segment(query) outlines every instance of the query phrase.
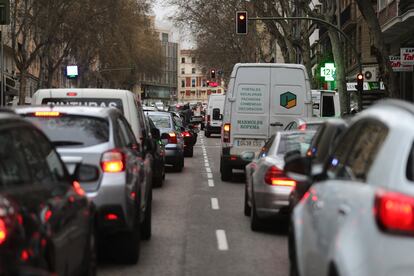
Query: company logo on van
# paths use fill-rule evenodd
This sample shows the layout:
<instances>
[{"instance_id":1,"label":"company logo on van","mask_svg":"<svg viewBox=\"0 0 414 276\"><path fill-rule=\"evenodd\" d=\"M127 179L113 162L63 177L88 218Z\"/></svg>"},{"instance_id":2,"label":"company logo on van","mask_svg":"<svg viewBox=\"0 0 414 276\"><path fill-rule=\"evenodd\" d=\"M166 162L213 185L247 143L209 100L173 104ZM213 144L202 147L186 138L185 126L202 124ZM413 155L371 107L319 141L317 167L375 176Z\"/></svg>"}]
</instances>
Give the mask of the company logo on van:
<instances>
[{"instance_id":1,"label":"company logo on van","mask_svg":"<svg viewBox=\"0 0 414 276\"><path fill-rule=\"evenodd\" d=\"M296 95L288 91L282 94L281 93L280 100L280 105L285 108L288 109L295 107L297 104L297 99Z\"/></svg>"}]
</instances>

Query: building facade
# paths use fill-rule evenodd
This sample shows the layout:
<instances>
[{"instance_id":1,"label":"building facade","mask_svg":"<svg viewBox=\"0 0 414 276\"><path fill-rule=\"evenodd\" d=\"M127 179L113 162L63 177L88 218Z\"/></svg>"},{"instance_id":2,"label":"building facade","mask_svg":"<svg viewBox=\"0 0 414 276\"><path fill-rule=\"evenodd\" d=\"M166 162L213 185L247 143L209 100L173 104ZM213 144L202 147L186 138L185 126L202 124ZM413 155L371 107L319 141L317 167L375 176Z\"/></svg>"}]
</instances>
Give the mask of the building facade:
<instances>
[{"instance_id":1,"label":"building facade","mask_svg":"<svg viewBox=\"0 0 414 276\"><path fill-rule=\"evenodd\" d=\"M221 81L211 80L206 75L203 71L201 66L198 63L193 50L181 50L179 60L179 85L178 102L186 103L189 102L207 102L209 94L220 94L224 93L224 89L221 86ZM214 85L214 87L210 86L209 83ZM220 76L216 73L217 78Z\"/></svg>"}]
</instances>

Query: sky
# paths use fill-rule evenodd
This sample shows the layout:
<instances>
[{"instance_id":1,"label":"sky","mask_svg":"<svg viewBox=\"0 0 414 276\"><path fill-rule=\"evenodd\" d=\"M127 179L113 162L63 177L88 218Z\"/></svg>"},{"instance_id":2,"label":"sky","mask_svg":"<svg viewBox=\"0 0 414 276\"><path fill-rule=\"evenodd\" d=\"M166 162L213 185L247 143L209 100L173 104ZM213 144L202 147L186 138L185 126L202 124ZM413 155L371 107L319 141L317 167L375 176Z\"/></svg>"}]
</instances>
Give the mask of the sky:
<instances>
[{"instance_id":1,"label":"sky","mask_svg":"<svg viewBox=\"0 0 414 276\"><path fill-rule=\"evenodd\" d=\"M187 49L193 47L193 43L189 37L183 32L174 27L173 23L167 18L174 16L176 12L177 8L173 6L168 5L166 0L155 0L153 6L153 10L155 14L156 18L156 23L157 27L165 29L172 29L173 36L172 41L180 43L181 49Z\"/></svg>"}]
</instances>

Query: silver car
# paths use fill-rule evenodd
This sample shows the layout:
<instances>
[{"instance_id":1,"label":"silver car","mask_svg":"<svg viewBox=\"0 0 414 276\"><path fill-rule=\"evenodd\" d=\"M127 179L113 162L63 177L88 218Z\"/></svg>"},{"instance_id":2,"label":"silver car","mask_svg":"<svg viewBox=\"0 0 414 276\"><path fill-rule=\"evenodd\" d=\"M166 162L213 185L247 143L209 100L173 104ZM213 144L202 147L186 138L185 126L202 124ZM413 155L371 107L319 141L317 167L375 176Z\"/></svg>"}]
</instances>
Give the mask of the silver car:
<instances>
[{"instance_id":1,"label":"silver car","mask_svg":"<svg viewBox=\"0 0 414 276\"><path fill-rule=\"evenodd\" d=\"M136 140L130 126L120 111L114 108L73 107L65 106L57 106L53 107L44 106L40 107L25 107L17 108L16 112L29 120L41 129L57 148L69 171L73 171L76 165L82 163L81 169L96 176L93 181L80 183L87 195L95 204L97 208L97 228L100 239L117 234L117 244L121 244L123 259L128 263L137 263L139 254L139 238L149 239L151 235L151 214L152 188L146 184L146 179L151 176L143 161L143 154L141 146Z\"/></svg>"},{"instance_id":2,"label":"silver car","mask_svg":"<svg viewBox=\"0 0 414 276\"><path fill-rule=\"evenodd\" d=\"M260 229L262 224L262 220L266 218L279 217L284 217L288 215L289 207L289 196L292 190L295 186L296 182L285 175L283 171L284 163L284 154L290 151L298 151L302 154L305 154L315 133L314 131L293 131L289 132L278 132L269 139L259 154L258 158L246 166L246 179L245 194L244 213L251 216L251 229L255 231Z\"/></svg>"},{"instance_id":3,"label":"silver car","mask_svg":"<svg viewBox=\"0 0 414 276\"><path fill-rule=\"evenodd\" d=\"M314 183L293 211L289 244L293 275L309 276L313 275L368 276L405 276L414 274L413 250L414 246L414 105L404 102L393 100L377 104L353 118L350 126L341 137L323 172L313 176L321 180Z\"/></svg>"}]
</instances>

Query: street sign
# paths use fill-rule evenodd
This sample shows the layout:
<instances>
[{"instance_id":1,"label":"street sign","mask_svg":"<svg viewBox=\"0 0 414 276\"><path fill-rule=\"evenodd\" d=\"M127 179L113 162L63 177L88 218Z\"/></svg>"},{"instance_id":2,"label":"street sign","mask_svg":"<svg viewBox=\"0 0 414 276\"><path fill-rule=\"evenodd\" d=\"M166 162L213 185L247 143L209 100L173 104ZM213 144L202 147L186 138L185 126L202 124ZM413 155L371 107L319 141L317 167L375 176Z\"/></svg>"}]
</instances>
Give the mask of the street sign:
<instances>
[{"instance_id":1,"label":"street sign","mask_svg":"<svg viewBox=\"0 0 414 276\"><path fill-rule=\"evenodd\" d=\"M400 51L401 60L401 64L406 65L414 65L414 48L401 48Z\"/></svg>"},{"instance_id":2,"label":"street sign","mask_svg":"<svg viewBox=\"0 0 414 276\"><path fill-rule=\"evenodd\" d=\"M78 76L78 66L74 65L70 65L66 67L66 74L67 78L72 79L77 78Z\"/></svg>"},{"instance_id":3,"label":"street sign","mask_svg":"<svg viewBox=\"0 0 414 276\"><path fill-rule=\"evenodd\" d=\"M392 68L394 72L412 72L413 70L413 66L411 65L406 65L402 64L400 56L389 56L390 63Z\"/></svg>"},{"instance_id":4,"label":"street sign","mask_svg":"<svg viewBox=\"0 0 414 276\"><path fill-rule=\"evenodd\" d=\"M334 63L325 63L325 67L322 67L321 70L321 76L325 78L325 81L335 81L336 77L336 69Z\"/></svg>"},{"instance_id":5,"label":"street sign","mask_svg":"<svg viewBox=\"0 0 414 276\"><path fill-rule=\"evenodd\" d=\"M381 90L385 90L385 87L383 82L364 82L363 85L363 89L364 91ZM356 86L357 86L357 82L350 82L348 83L347 84L347 91L357 91Z\"/></svg>"}]
</instances>

